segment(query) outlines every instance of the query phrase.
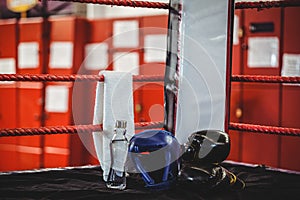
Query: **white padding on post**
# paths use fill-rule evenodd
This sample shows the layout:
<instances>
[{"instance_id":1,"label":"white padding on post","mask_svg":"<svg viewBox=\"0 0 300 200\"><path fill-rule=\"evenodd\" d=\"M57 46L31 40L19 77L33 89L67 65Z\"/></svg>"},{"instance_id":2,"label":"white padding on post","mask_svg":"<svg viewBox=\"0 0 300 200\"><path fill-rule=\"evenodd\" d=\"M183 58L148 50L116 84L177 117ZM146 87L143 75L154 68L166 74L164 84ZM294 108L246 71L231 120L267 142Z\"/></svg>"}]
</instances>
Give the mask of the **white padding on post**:
<instances>
[{"instance_id":1,"label":"white padding on post","mask_svg":"<svg viewBox=\"0 0 300 200\"><path fill-rule=\"evenodd\" d=\"M181 23L179 27L179 73L178 94L176 124L176 136L180 143L185 143L189 135L196 131L207 129L215 129L224 131L225 116L226 86L226 65L228 21L228 0L182 0L182 4Z\"/></svg>"},{"instance_id":2,"label":"white padding on post","mask_svg":"<svg viewBox=\"0 0 300 200\"><path fill-rule=\"evenodd\" d=\"M129 73L108 71L104 71L99 74L104 75L104 82L98 82L96 90L96 96L94 112L94 117L93 124L103 124L103 132L93 132L93 138L97 154L103 173L103 178L106 182L108 175L109 171L111 162L110 147L109 145L113 135L113 132L116 120L127 120L127 131L126 136L128 140L133 136L134 132L133 96L132 81L132 75Z\"/></svg>"}]
</instances>

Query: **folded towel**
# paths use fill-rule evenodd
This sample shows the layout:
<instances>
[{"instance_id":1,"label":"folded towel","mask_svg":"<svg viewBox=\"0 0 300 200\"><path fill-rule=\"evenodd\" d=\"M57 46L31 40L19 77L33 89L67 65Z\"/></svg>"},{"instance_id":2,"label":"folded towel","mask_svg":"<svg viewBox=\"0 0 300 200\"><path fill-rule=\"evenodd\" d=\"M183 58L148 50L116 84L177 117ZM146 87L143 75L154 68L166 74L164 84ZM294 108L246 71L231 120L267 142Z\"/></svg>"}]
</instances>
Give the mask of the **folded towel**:
<instances>
[{"instance_id":1,"label":"folded towel","mask_svg":"<svg viewBox=\"0 0 300 200\"><path fill-rule=\"evenodd\" d=\"M104 82L98 82L96 90L96 97L94 109L94 115L93 124L103 124L103 132L93 132L93 138L98 159L100 163L101 167L103 171L103 178L106 182L109 173L111 162L110 147L109 145L112 138L116 119L117 120L127 120L126 137L129 141L134 133L134 124L133 101L132 76L130 73L109 71L104 71L100 72L104 77ZM123 166L119 166L119 171L123 171ZM127 148L125 153L127 154Z\"/></svg>"}]
</instances>

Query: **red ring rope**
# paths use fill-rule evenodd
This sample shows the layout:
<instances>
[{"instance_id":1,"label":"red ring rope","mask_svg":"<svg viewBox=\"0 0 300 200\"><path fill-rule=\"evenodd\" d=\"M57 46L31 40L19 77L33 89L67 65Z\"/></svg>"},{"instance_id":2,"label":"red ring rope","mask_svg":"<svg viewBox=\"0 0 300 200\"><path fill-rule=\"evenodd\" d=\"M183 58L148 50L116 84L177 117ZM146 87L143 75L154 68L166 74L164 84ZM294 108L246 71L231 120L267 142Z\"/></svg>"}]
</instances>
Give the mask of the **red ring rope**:
<instances>
[{"instance_id":1,"label":"red ring rope","mask_svg":"<svg viewBox=\"0 0 300 200\"><path fill-rule=\"evenodd\" d=\"M104 77L100 75L62 75L40 74L0 74L0 81L29 81L27 82L36 81L46 82L55 81L65 82L84 81L104 81ZM300 83L300 77L293 77L271 76L249 75L232 75L231 81L242 82L254 82L277 83ZM142 75L137 76L133 76L133 81L138 82L164 81L164 76L153 75L149 76Z\"/></svg>"},{"instance_id":2,"label":"red ring rope","mask_svg":"<svg viewBox=\"0 0 300 200\"><path fill-rule=\"evenodd\" d=\"M135 123L135 129L138 130L157 128L162 128L164 127L164 123L162 122L138 122L140 123Z\"/></svg>"},{"instance_id":3,"label":"red ring rope","mask_svg":"<svg viewBox=\"0 0 300 200\"><path fill-rule=\"evenodd\" d=\"M22 81L33 82L31 81L48 82L56 81L63 82L86 81L104 81L104 77L100 75L61 75L41 74L23 74L25 75L19 74L0 74L0 81ZM137 76L133 76L133 81L138 82L156 82L163 81L164 77L163 76L153 75L139 75Z\"/></svg>"},{"instance_id":4,"label":"red ring rope","mask_svg":"<svg viewBox=\"0 0 300 200\"><path fill-rule=\"evenodd\" d=\"M49 127L29 128L22 128L4 129L0 129L0 137L13 136L26 136L39 135L60 134L70 134L90 132L101 131L103 130L102 125L74 125L72 126L53 126ZM140 123L135 123L135 129L138 130L144 129L161 128L163 127L163 122L144 122Z\"/></svg>"},{"instance_id":5,"label":"red ring rope","mask_svg":"<svg viewBox=\"0 0 300 200\"><path fill-rule=\"evenodd\" d=\"M49 127L29 128L25 128L5 129L0 129L0 137L7 136L26 136L39 135L58 134L73 134L79 132L102 131L102 125L79 125L77 126L55 126Z\"/></svg>"},{"instance_id":6,"label":"red ring rope","mask_svg":"<svg viewBox=\"0 0 300 200\"><path fill-rule=\"evenodd\" d=\"M148 8L164 9L168 9L170 8L168 3L156 2L143 1L123 0L47 0L50 1L54 1L73 2L84 3L99 4L115 6L137 7ZM260 10L261 9L267 8L286 7L291 7L300 6L300 1L298 0L286 0L282 1L269 1L247 2L239 2L235 3L235 9L253 9L255 8Z\"/></svg>"},{"instance_id":7,"label":"red ring rope","mask_svg":"<svg viewBox=\"0 0 300 200\"><path fill-rule=\"evenodd\" d=\"M298 0L286 0L282 1L266 1L248 2L239 2L235 3L235 9L253 9L255 8L260 10L261 9L268 8L285 7L293 7L300 6L300 1Z\"/></svg>"},{"instance_id":8,"label":"red ring rope","mask_svg":"<svg viewBox=\"0 0 300 200\"><path fill-rule=\"evenodd\" d=\"M242 82L255 82L272 83L300 83L300 77L290 77L274 76L270 76L252 75L232 75L231 80L231 81Z\"/></svg>"},{"instance_id":9,"label":"red ring rope","mask_svg":"<svg viewBox=\"0 0 300 200\"><path fill-rule=\"evenodd\" d=\"M133 7L148 8L165 9L169 9L169 4L167 3L157 2L141 1L123 0L47 0L50 1L55 1L72 2L85 3L98 4L116 6L120 6Z\"/></svg>"},{"instance_id":10,"label":"red ring rope","mask_svg":"<svg viewBox=\"0 0 300 200\"><path fill-rule=\"evenodd\" d=\"M24 136L37 135L60 134L74 134L80 132L87 132L102 131L102 125L77 125L75 126L55 126L51 127L29 128L24 128L4 129L0 129L0 137L11 136ZM259 133L272 134L286 136L300 136L300 129L294 128L287 128L271 126L253 125L254 124L235 123L231 122L229 126L229 130L243 131ZM138 129L143 129L162 128L164 124L163 122L143 122L141 123L135 123L135 127L138 131Z\"/></svg>"},{"instance_id":11,"label":"red ring rope","mask_svg":"<svg viewBox=\"0 0 300 200\"><path fill-rule=\"evenodd\" d=\"M300 129L294 128L287 128L271 126L256 125L250 124L239 123L235 123L231 122L229 126L229 129L232 130L243 131L259 133L272 134L286 136L300 136Z\"/></svg>"}]
</instances>

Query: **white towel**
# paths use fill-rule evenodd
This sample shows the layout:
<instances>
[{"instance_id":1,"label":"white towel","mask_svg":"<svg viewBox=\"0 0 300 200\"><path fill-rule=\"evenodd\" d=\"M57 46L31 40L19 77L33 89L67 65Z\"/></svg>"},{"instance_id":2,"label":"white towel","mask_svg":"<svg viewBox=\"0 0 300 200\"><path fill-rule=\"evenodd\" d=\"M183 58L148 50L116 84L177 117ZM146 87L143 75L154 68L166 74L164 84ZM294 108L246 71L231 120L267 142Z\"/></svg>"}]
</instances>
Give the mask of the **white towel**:
<instances>
[{"instance_id":1,"label":"white towel","mask_svg":"<svg viewBox=\"0 0 300 200\"><path fill-rule=\"evenodd\" d=\"M111 140L113 136L113 132L116 120L127 120L127 129L126 137L129 141L134 133L134 124L133 101L132 76L130 73L109 71L104 71L100 72L104 77L104 82L98 82L96 90L96 97L94 111L94 115L93 124L103 124L103 132L93 132L93 138L98 159L100 163L101 167L103 171L103 178L106 182L108 176L111 162L111 158L109 145ZM120 167L119 171L123 171L123 168Z\"/></svg>"}]
</instances>

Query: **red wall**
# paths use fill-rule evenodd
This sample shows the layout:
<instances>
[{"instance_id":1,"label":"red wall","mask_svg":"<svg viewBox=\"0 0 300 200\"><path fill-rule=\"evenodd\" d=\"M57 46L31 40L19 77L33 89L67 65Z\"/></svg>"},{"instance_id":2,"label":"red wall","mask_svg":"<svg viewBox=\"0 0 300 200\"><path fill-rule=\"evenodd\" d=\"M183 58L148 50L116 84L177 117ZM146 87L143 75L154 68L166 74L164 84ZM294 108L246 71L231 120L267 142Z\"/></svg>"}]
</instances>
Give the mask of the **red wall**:
<instances>
[{"instance_id":1,"label":"red wall","mask_svg":"<svg viewBox=\"0 0 300 200\"><path fill-rule=\"evenodd\" d=\"M0 38L0 59L15 58L17 73L24 73L37 74L41 73L62 74L98 74L101 69L90 69L85 66L86 52L87 45L92 44L103 43L107 45L107 65L106 70L114 70L117 63L113 60L115 53L138 53L139 75L164 75L165 60L147 61L145 47L147 38L154 36L163 36L167 34L168 17L165 15L145 17L95 20L90 20L71 17L56 18L50 19L48 25L49 36L45 41L43 29L44 25L41 18L24 19L18 22L14 20L0 20L0 31L6 35ZM84 83L47 83L45 86L39 83L16 83L6 84L0 83L0 128L31 127L78 124L91 124L93 119L94 94L96 83L88 82ZM300 12L299 8L278 9L254 10L236 10L236 15L239 19L239 31L238 43L233 45L233 62L232 73L247 75L281 75L283 54L300 54L299 40L300 28L296 24ZM300 97L299 86L272 84L248 83L231 83L231 94L230 121L236 122L299 128L300 121L299 106L298 101ZM28 169L43 167L53 167L92 164L99 164L94 152L85 147L78 135L61 135L57 136L41 136L0 138L0 156L12 159L2 159L0 166L0 171ZM261 164L288 169L300 170L300 160L295 158L300 151L298 147L300 139L296 137L268 135L244 132L230 131L231 144L231 151L228 160L232 160L250 163ZM164 116L163 105L163 83L134 83L134 98L135 122L150 121L162 121ZM277 37L279 41L279 47L278 66L253 67L248 65L249 51L249 38L258 38ZM114 23L122 21L136 21L138 25L138 45L134 47L114 47ZM68 95L68 110L64 112L50 112L42 109L43 101L48 86L65 86L69 88ZM69 42L73 43L72 60L72 66L68 68L51 68L43 69L43 64L49 65L51 46L52 42ZM18 45L22 42L37 42L39 47L38 56L38 66L34 68L22 69L18 67ZM271 21L274 25L274 31L255 33L251 32L250 23L263 23ZM92 146L93 140L85 138ZM45 119L42 121L42 112L45 112ZM76 89L72 90L76 84Z\"/></svg>"},{"instance_id":2,"label":"red wall","mask_svg":"<svg viewBox=\"0 0 300 200\"><path fill-rule=\"evenodd\" d=\"M299 42L299 28L297 20L299 18L300 8L278 8L276 9L267 9L259 11L255 10L239 10L235 12L240 21L240 28L241 34L239 38L240 43L233 46L233 74L252 75L273 75L280 76L283 64L283 55L287 53L300 55ZM299 127L299 113L294 111L299 110L298 100L300 92L299 86L295 85L255 83L232 83L231 104L231 121L263 125L279 126L295 128ZM229 157L230 160L240 161L248 163L260 164L287 169L300 170L300 159L295 159L295 155L299 154L300 149L296 147L299 143L299 137L269 135L253 133L231 131L232 145L232 150ZM251 47L249 38L278 38L278 66L249 66L249 58ZM254 23L270 23L274 23L274 30L270 31L256 32L251 31L250 25ZM237 107L239 110L240 117L236 117Z\"/></svg>"}]
</instances>

